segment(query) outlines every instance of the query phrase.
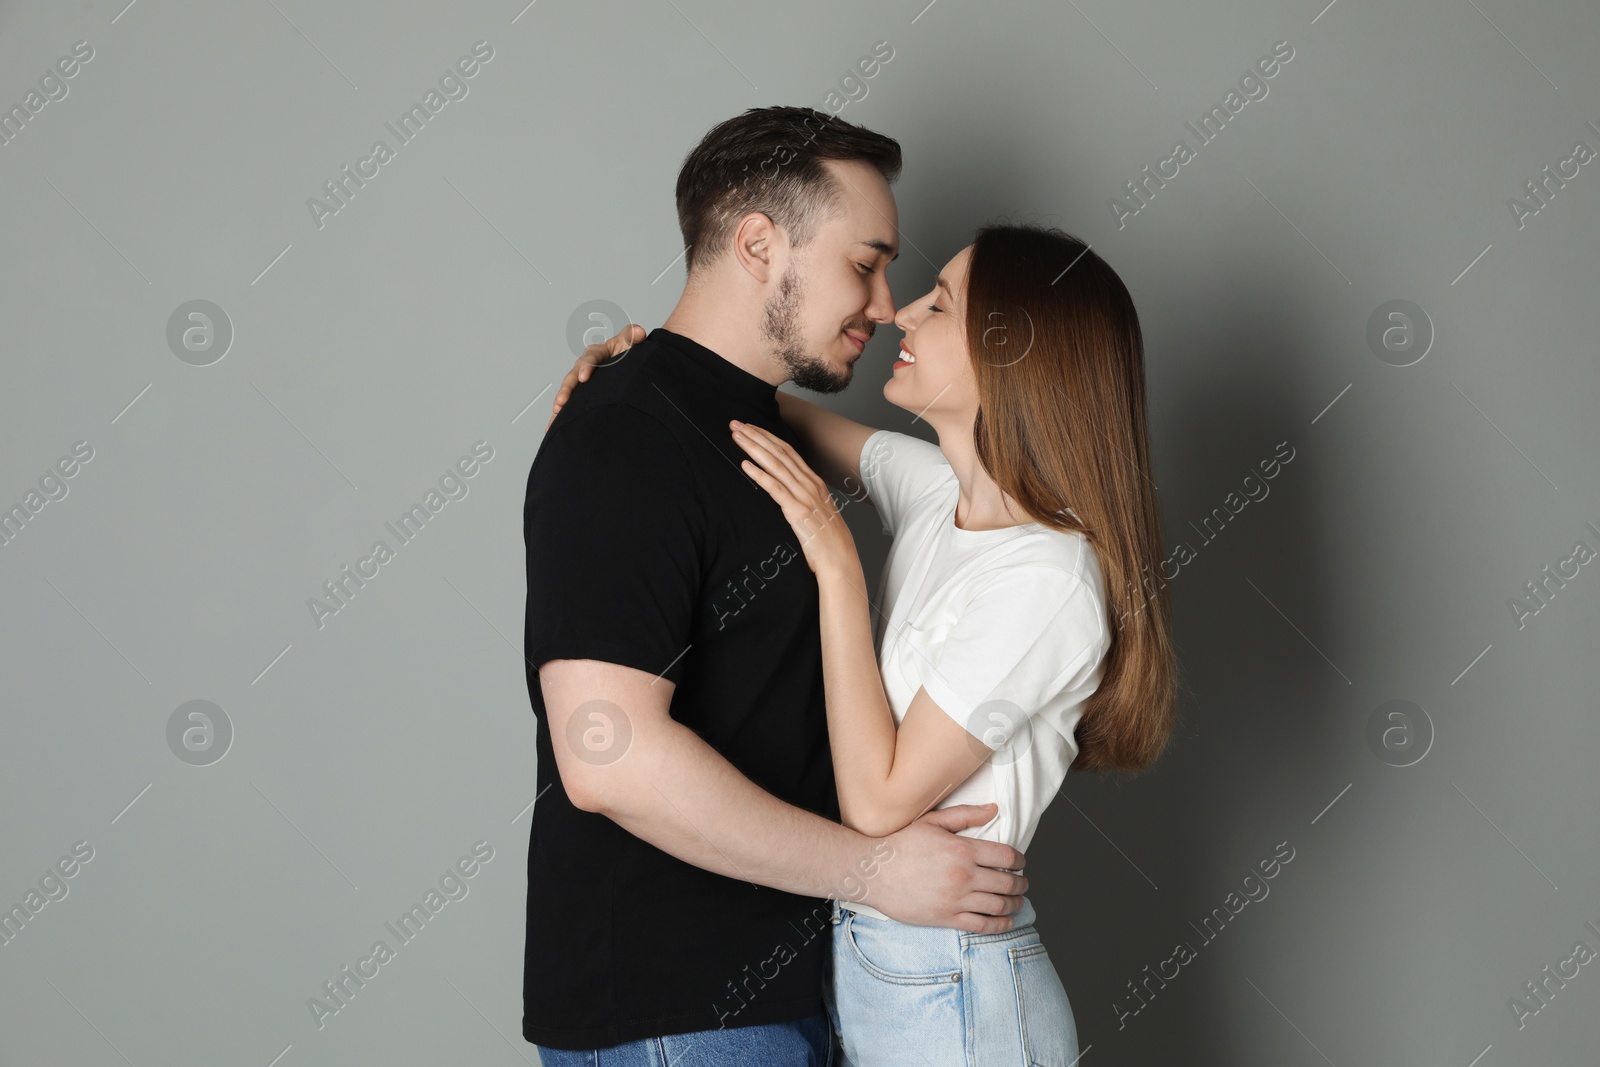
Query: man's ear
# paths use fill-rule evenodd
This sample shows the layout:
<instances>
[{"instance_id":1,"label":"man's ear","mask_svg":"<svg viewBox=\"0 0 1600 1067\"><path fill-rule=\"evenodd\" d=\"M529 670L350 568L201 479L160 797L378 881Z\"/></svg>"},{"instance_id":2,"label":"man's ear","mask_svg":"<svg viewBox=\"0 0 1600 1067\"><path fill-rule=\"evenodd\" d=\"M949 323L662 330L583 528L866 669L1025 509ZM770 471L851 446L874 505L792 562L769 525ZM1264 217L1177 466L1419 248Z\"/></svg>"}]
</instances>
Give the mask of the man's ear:
<instances>
[{"instance_id":1,"label":"man's ear","mask_svg":"<svg viewBox=\"0 0 1600 1067\"><path fill-rule=\"evenodd\" d=\"M732 252L737 263L758 282L766 283L775 278L777 253L784 243L777 227L765 212L755 211L745 214L734 233Z\"/></svg>"}]
</instances>

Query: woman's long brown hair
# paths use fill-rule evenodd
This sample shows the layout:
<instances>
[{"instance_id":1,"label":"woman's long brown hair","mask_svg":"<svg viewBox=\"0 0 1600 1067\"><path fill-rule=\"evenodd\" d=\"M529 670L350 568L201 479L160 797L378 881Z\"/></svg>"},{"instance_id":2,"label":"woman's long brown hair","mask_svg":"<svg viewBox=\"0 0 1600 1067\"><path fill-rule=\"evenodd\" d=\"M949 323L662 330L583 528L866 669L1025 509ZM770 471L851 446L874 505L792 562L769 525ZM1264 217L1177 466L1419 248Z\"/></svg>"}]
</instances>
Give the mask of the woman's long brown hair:
<instances>
[{"instance_id":1,"label":"woman's long brown hair","mask_svg":"<svg viewBox=\"0 0 1600 1067\"><path fill-rule=\"evenodd\" d=\"M1178 666L1172 640L1168 584L1156 578L1163 552L1156 487L1151 476L1141 332L1133 301L1117 273L1079 239L1054 228L997 224L978 230L966 278L966 327L980 401L974 432L976 455L994 481L1036 521L1053 529L1083 533L1095 550L1105 580L1107 621L1114 631L1101 682L1089 699L1076 731L1079 752L1073 770L1136 773L1156 761L1173 733L1177 711Z\"/></svg>"}]
</instances>

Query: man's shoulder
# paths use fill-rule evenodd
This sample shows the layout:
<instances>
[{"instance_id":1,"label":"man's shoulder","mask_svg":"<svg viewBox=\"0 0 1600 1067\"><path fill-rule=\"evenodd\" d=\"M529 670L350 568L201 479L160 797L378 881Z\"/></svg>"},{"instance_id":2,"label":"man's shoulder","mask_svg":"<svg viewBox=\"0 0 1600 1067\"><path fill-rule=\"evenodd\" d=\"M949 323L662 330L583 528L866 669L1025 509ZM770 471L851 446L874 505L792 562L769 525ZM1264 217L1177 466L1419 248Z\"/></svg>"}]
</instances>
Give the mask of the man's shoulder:
<instances>
[{"instance_id":1,"label":"man's shoulder","mask_svg":"<svg viewBox=\"0 0 1600 1067\"><path fill-rule=\"evenodd\" d=\"M580 385L546 431L545 444L553 440L595 442L618 439L626 441L641 440L659 444L673 444L679 439L659 405L652 403L646 395L632 389L623 394L609 397L582 397L581 392L588 385Z\"/></svg>"},{"instance_id":2,"label":"man's shoulder","mask_svg":"<svg viewBox=\"0 0 1600 1067\"><path fill-rule=\"evenodd\" d=\"M548 428L527 474L529 494L558 493L567 498L592 493L654 499L665 490L685 503L689 496L700 497L700 479L690 460L693 443L688 438L686 422L647 380L632 382L623 389L585 395L593 380L578 386Z\"/></svg>"},{"instance_id":3,"label":"man's shoulder","mask_svg":"<svg viewBox=\"0 0 1600 1067\"><path fill-rule=\"evenodd\" d=\"M647 337L620 355L594 368L586 382L575 387L547 431L546 439L558 434L575 437L620 432L633 436L683 440L687 427L680 424L684 421L660 387L662 342L654 337Z\"/></svg>"}]
</instances>

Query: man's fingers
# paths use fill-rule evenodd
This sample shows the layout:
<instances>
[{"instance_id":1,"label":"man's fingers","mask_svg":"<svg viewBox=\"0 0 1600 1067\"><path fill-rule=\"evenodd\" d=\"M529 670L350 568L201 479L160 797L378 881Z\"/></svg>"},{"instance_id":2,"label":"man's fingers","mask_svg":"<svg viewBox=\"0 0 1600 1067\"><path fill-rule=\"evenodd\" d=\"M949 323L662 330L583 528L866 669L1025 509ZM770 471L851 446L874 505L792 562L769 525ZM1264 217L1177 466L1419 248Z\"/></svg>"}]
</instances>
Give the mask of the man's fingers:
<instances>
[{"instance_id":1,"label":"man's fingers","mask_svg":"<svg viewBox=\"0 0 1600 1067\"><path fill-rule=\"evenodd\" d=\"M1026 876L1014 874L1009 871L992 869L987 867L978 867L974 872L970 883L972 892L993 895L1012 897L1017 899L1026 894L1029 884Z\"/></svg>"},{"instance_id":2,"label":"man's fingers","mask_svg":"<svg viewBox=\"0 0 1600 1067\"><path fill-rule=\"evenodd\" d=\"M973 826L986 824L998 814L998 806L991 803L983 805L956 805L946 808L936 809L924 815L920 818L952 832Z\"/></svg>"},{"instance_id":3,"label":"man's fingers","mask_svg":"<svg viewBox=\"0 0 1600 1067\"><path fill-rule=\"evenodd\" d=\"M1010 931L1014 925L1014 921L1008 916L993 916L971 912L962 912L957 914L955 921L956 928L972 933L985 934L1002 933Z\"/></svg>"},{"instance_id":4,"label":"man's fingers","mask_svg":"<svg viewBox=\"0 0 1600 1067\"><path fill-rule=\"evenodd\" d=\"M973 838L969 840L974 851L973 855L977 863L986 868L994 868L1006 871L1021 871L1025 866L1025 855L1011 846L1002 843Z\"/></svg>"},{"instance_id":5,"label":"man's fingers","mask_svg":"<svg viewBox=\"0 0 1600 1067\"><path fill-rule=\"evenodd\" d=\"M999 916L1014 915L1022 907L1022 897L996 893L974 892L964 897L960 903L964 910L976 914Z\"/></svg>"}]
</instances>

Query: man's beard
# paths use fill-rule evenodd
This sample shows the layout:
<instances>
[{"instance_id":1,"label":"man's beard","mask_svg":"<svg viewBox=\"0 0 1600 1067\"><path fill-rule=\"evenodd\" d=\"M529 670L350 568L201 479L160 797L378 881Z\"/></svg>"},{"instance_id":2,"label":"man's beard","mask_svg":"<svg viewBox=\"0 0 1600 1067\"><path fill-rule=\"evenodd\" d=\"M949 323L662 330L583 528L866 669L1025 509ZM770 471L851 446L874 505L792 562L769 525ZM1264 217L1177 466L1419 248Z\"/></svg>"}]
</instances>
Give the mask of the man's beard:
<instances>
[{"instance_id":1,"label":"man's beard","mask_svg":"<svg viewBox=\"0 0 1600 1067\"><path fill-rule=\"evenodd\" d=\"M761 336L772 343L773 352L795 385L814 392L829 394L841 391L849 385L853 371L849 367L841 374L825 361L809 354L805 349L798 324L801 295L800 279L791 263L781 277L777 292L765 305ZM870 334L870 327L862 332Z\"/></svg>"}]
</instances>

